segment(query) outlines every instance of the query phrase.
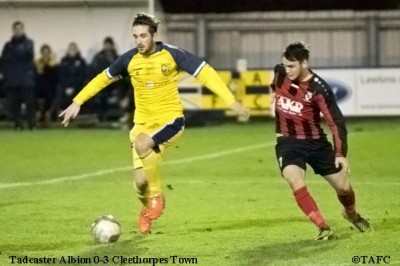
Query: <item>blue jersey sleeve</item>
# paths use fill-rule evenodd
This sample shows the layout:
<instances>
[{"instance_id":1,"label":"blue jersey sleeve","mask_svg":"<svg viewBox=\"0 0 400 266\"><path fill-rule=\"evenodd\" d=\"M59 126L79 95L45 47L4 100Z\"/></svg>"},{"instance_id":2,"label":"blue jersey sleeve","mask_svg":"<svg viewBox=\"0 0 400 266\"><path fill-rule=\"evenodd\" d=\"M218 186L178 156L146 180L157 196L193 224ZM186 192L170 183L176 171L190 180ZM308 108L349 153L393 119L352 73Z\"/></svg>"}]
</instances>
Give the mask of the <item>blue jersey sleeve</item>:
<instances>
[{"instance_id":1,"label":"blue jersey sleeve","mask_svg":"<svg viewBox=\"0 0 400 266\"><path fill-rule=\"evenodd\" d=\"M165 49L171 54L178 66L178 68L196 77L201 70L206 64L207 63L203 60L186 51L174 46L166 44L164 44L164 49Z\"/></svg>"},{"instance_id":2,"label":"blue jersey sleeve","mask_svg":"<svg viewBox=\"0 0 400 266\"><path fill-rule=\"evenodd\" d=\"M117 59L106 69L106 73L109 78L113 78L118 77L120 78L128 76L128 73L127 68L134 55L138 53L138 51L136 48L130 50L122 55Z\"/></svg>"}]
</instances>

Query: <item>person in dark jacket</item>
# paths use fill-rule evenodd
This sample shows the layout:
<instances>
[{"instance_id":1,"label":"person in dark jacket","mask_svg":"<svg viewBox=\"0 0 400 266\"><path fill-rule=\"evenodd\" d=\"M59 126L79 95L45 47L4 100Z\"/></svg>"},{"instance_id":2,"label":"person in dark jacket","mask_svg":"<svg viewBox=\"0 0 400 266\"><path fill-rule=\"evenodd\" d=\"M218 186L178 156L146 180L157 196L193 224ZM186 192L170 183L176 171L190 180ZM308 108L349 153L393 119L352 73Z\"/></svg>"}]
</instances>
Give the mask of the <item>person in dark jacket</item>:
<instances>
[{"instance_id":1,"label":"person in dark jacket","mask_svg":"<svg viewBox=\"0 0 400 266\"><path fill-rule=\"evenodd\" d=\"M3 84L4 80L4 75L2 73L2 59L0 55L0 98L4 98L5 96L5 92Z\"/></svg>"},{"instance_id":2,"label":"person in dark jacket","mask_svg":"<svg viewBox=\"0 0 400 266\"><path fill-rule=\"evenodd\" d=\"M118 54L115 47L114 40L110 37L106 37L103 42L103 49L96 53L90 65L89 70L88 76L89 80L93 79L96 75L106 69L110 65L118 58ZM98 119L101 121L105 120L106 115L109 109L111 104L113 103L118 105L118 95L122 89L121 90L121 86L124 86L124 80L119 81L109 85L109 89L101 91L98 96L94 102L94 110L97 115Z\"/></svg>"},{"instance_id":3,"label":"person in dark jacket","mask_svg":"<svg viewBox=\"0 0 400 266\"><path fill-rule=\"evenodd\" d=\"M40 50L41 56L35 62L36 69L38 76L37 97L43 101L39 105L39 114L40 112L39 120L43 125L47 125L51 118L55 118L56 116L54 113L54 105L57 88L58 80L58 63L56 57L51 48L48 44L42 45Z\"/></svg>"},{"instance_id":4,"label":"person in dark jacket","mask_svg":"<svg viewBox=\"0 0 400 266\"><path fill-rule=\"evenodd\" d=\"M71 101L76 95L83 86L85 81L86 71L86 62L82 57L80 53L79 49L76 43L72 42L68 45L67 53L62 59L60 64L59 75L58 110L63 109L68 106Z\"/></svg>"},{"instance_id":5,"label":"person in dark jacket","mask_svg":"<svg viewBox=\"0 0 400 266\"><path fill-rule=\"evenodd\" d=\"M0 56L0 119L2 119L6 116L7 112L6 102L5 100L6 96L6 92L4 86L4 76L2 73L2 69L1 64L2 66L2 60Z\"/></svg>"},{"instance_id":6,"label":"person in dark jacket","mask_svg":"<svg viewBox=\"0 0 400 266\"><path fill-rule=\"evenodd\" d=\"M24 125L22 119L22 105L25 104L25 116L27 120L28 127L32 129L36 126L35 115L35 101L34 97L35 77L35 69L33 60L34 56L34 42L26 36L24 29L24 23L17 21L12 24L13 35L10 41L7 42L4 47L2 53L2 67L1 71L4 76L4 85L6 88L10 111L16 129L23 129Z\"/></svg>"}]
</instances>

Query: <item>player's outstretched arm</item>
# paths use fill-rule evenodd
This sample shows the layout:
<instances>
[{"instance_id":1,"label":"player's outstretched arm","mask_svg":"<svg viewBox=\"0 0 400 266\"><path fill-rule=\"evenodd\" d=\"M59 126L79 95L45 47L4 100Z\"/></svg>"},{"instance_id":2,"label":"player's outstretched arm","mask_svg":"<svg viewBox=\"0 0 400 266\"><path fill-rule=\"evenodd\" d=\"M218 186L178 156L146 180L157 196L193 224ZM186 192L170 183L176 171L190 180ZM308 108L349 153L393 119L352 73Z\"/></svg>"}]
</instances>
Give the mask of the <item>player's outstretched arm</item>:
<instances>
[{"instance_id":1,"label":"player's outstretched arm","mask_svg":"<svg viewBox=\"0 0 400 266\"><path fill-rule=\"evenodd\" d=\"M242 121L247 121L249 119L250 113L249 115L249 110L240 103L241 102L236 101L230 105L229 108L235 112L241 120Z\"/></svg>"},{"instance_id":2,"label":"player's outstretched arm","mask_svg":"<svg viewBox=\"0 0 400 266\"><path fill-rule=\"evenodd\" d=\"M78 94L73 100L70 106L67 107L64 111L60 113L59 117L63 117L62 124L66 127L72 119L75 119L78 114L80 110L81 105L99 92L111 83L117 79L115 78L110 78L106 75L106 71L103 71L90 81Z\"/></svg>"},{"instance_id":3,"label":"player's outstretched arm","mask_svg":"<svg viewBox=\"0 0 400 266\"><path fill-rule=\"evenodd\" d=\"M64 111L60 113L59 117L63 117L63 121L60 123L66 127L67 127L70 121L71 120L76 118L80 110L80 106L81 107L78 103L72 102Z\"/></svg>"},{"instance_id":4,"label":"player's outstretched arm","mask_svg":"<svg viewBox=\"0 0 400 266\"><path fill-rule=\"evenodd\" d=\"M200 82L212 91L221 97L226 102L230 109L234 111L243 121L247 121L249 118L249 110L243 106L240 102L236 101L234 96L227 86L222 80L218 74L210 65L206 64L199 73L196 77Z\"/></svg>"},{"instance_id":5,"label":"player's outstretched arm","mask_svg":"<svg viewBox=\"0 0 400 266\"><path fill-rule=\"evenodd\" d=\"M272 118L275 118L275 107L276 93L271 91L270 96L270 114Z\"/></svg>"}]
</instances>

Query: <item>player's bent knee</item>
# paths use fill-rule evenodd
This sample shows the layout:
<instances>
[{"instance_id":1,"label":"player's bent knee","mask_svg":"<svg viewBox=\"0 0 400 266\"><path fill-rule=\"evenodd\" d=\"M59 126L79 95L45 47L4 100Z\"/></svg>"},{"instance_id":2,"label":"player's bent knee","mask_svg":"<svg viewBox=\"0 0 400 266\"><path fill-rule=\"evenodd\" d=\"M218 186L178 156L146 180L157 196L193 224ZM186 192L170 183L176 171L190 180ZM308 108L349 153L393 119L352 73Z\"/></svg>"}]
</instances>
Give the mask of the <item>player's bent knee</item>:
<instances>
[{"instance_id":1,"label":"player's bent knee","mask_svg":"<svg viewBox=\"0 0 400 266\"><path fill-rule=\"evenodd\" d=\"M305 186L305 184L304 180L300 177L291 177L289 178L285 178L286 180L292 188L299 188Z\"/></svg>"},{"instance_id":2,"label":"player's bent knee","mask_svg":"<svg viewBox=\"0 0 400 266\"><path fill-rule=\"evenodd\" d=\"M292 188L294 190L295 190L301 187L305 186L304 175L304 170L297 166L293 165L288 165L290 166L287 166L283 169L282 174L283 178L287 181Z\"/></svg>"},{"instance_id":3,"label":"player's bent knee","mask_svg":"<svg viewBox=\"0 0 400 266\"><path fill-rule=\"evenodd\" d=\"M344 174L340 172L332 175L324 176L329 182L334 189L335 189L338 194L345 194L349 193L352 189L350 183L345 174Z\"/></svg>"},{"instance_id":4,"label":"player's bent knee","mask_svg":"<svg viewBox=\"0 0 400 266\"><path fill-rule=\"evenodd\" d=\"M348 182L344 182L346 183L343 183L337 186L335 189L338 195L339 194L348 194L352 189L349 183Z\"/></svg>"}]
</instances>

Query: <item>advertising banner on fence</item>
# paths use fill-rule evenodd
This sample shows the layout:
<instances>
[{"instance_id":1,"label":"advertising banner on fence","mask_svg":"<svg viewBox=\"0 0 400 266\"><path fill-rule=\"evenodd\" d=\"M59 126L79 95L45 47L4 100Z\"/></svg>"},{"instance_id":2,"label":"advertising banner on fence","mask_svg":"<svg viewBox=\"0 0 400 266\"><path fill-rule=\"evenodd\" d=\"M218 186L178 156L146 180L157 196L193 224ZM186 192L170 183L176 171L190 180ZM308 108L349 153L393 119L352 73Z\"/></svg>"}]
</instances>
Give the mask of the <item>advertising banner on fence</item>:
<instances>
[{"instance_id":1,"label":"advertising banner on fence","mask_svg":"<svg viewBox=\"0 0 400 266\"><path fill-rule=\"evenodd\" d=\"M269 86L273 76L273 72L266 70L253 70L249 71L244 71L234 77L233 76L231 71L218 71L218 73L221 78L236 97L239 100L250 110L251 115L258 116L266 116L270 114L270 93ZM223 99L216 95L207 88L202 86L198 80L186 73L180 73L178 80L178 84L181 100L185 110L215 110L228 109ZM231 115L234 113L227 110L226 115Z\"/></svg>"},{"instance_id":2,"label":"advertising banner on fence","mask_svg":"<svg viewBox=\"0 0 400 266\"><path fill-rule=\"evenodd\" d=\"M383 69L315 69L316 73L324 79L329 84L336 96L339 105L342 111L345 116L393 116L400 115L400 68L385 68ZM270 114L270 91L269 86L273 77L273 71L269 70L242 71L239 76L233 78L231 71L218 71L220 76L236 96L244 105L250 109L252 115L257 115L266 116ZM226 109L225 103L220 98L204 87L194 78L186 73L182 73L179 77L179 88L182 101L185 109L200 110L205 109L209 110Z\"/></svg>"},{"instance_id":3,"label":"advertising banner on fence","mask_svg":"<svg viewBox=\"0 0 400 266\"><path fill-rule=\"evenodd\" d=\"M385 116L400 115L400 69L389 68L383 69L347 69L343 70L333 69L315 70L319 75L326 80L336 95L340 107L344 115L349 116Z\"/></svg>"},{"instance_id":4,"label":"advertising banner on fence","mask_svg":"<svg viewBox=\"0 0 400 266\"><path fill-rule=\"evenodd\" d=\"M212 92L207 88L201 85L199 81L190 75L185 72L181 72L178 77L178 87L182 104L185 110L219 110L227 108L226 104L223 99ZM218 73L222 80L227 84L229 84L231 80L231 71L219 71Z\"/></svg>"}]
</instances>

